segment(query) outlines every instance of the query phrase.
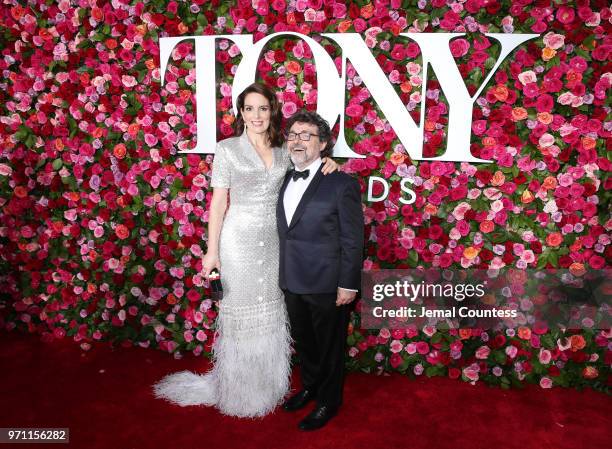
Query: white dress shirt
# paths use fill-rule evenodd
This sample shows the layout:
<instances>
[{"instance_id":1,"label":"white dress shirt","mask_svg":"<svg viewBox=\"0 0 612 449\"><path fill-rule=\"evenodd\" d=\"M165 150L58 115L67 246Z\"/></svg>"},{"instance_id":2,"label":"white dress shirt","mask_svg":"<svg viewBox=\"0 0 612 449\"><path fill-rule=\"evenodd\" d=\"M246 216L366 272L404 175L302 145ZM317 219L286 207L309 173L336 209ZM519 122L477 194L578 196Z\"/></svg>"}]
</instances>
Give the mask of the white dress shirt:
<instances>
[{"instance_id":1,"label":"white dress shirt","mask_svg":"<svg viewBox=\"0 0 612 449\"><path fill-rule=\"evenodd\" d=\"M283 197L286 218L288 226L291 222L292 218L303 195L312 180L322 164L323 163L320 157L316 159L309 165L302 170L297 170L300 171L309 170L309 176L305 179L301 178L296 180L291 179L288 184L284 193L284 199Z\"/></svg>"},{"instance_id":2,"label":"white dress shirt","mask_svg":"<svg viewBox=\"0 0 612 449\"><path fill-rule=\"evenodd\" d=\"M300 178L296 180L290 179L285 190L283 198L285 217L286 217L287 225L290 225L294 214L301 200L303 195L322 164L321 158L320 157L316 159L309 165L302 170L295 170L300 171L310 170L307 178ZM342 288L342 289L356 292L358 290Z\"/></svg>"}]
</instances>

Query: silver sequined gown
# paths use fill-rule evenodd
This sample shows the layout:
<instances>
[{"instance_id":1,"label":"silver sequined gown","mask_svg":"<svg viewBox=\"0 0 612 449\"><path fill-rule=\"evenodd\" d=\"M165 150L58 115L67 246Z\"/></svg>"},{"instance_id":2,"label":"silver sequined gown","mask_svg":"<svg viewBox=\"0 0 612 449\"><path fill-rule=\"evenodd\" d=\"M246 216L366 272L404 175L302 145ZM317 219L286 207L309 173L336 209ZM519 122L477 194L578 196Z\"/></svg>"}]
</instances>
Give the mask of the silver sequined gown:
<instances>
[{"instance_id":1,"label":"silver sequined gown","mask_svg":"<svg viewBox=\"0 0 612 449\"><path fill-rule=\"evenodd\" d=\"M287 151L281 148L273 148L274 162L268 171L244 132L242 136L226 139L218 144L213 163L211 186L229 188L230 204L222 225L219 245L220 269L224 295L217 320L218 335L213 346L213 367L209 372L202 374L184 371L168 375L154 386L155 395L180 405L215 405L223 414L244 417L262 416L272 411L284 398L290 387L290 351L291 339L283 294L278 285L279 265L279 243L276 224L276 203L284 177L291 164Z\"/></svg>"}]
</instances>

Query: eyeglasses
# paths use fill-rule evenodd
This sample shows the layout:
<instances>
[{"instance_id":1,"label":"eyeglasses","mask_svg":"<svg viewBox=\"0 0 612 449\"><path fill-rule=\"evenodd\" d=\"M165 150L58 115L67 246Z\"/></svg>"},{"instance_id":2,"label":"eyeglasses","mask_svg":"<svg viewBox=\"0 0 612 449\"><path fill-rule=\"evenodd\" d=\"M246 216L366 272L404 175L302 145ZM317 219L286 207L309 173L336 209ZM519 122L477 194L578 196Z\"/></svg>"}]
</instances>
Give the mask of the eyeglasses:
<instances>
[{"instance_id":1,"label":"eyeglasses","mask_svg":"<svg viewBox=\"0 0 612 449\"><path fill-rule=\"evenodd\" d=\"M291 141L295 140L299 136L300 141L309 141L312 135L313 136L317 137L320 135L316 134L312 134L307 132L296 133L294 132L290 132L286 134L287 141Z\"/></svg>"}]
</instances>

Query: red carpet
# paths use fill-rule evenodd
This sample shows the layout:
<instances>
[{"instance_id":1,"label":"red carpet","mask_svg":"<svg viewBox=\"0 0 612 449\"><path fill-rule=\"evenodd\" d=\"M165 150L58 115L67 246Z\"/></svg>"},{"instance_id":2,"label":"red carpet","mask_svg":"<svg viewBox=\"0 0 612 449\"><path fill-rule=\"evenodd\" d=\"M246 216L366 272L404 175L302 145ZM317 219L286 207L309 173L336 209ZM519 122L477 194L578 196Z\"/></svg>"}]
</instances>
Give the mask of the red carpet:
<instances>
[{"instance_id":1,"label":"red carpet","mask_svg":"<svg viewBox=\"0 0 612 449\"><path fill-rule=\"evenodd\" d=\"M345 388L345 405L338 416L320 431L306 433L298 430L296 424L311 408L292 414L280 410L262 420L243 420L222 416L215 409L204 407L179 407L152 397L150 385L167 373L182 369L205 370L207 363L188 355L181 361L157 350L137 348L111 348L101 345L84 354L72 340L45 344L34 335L0 334L0 397L2 401L0 427L69 427L71 441L68 447L94 449L185 448L238 449L325 448L342 449L369 448L429 448L485 448L592 449L609 447L612 404L611 397L589 390L557 389L545 390L531 384L523 390L506 391L481 384L473 386L456 380L437 378L412 380L398 375L384 376L349 373ZM44 447L39 444L19 444L17 448Z\"/></svg>"}]
</instances>

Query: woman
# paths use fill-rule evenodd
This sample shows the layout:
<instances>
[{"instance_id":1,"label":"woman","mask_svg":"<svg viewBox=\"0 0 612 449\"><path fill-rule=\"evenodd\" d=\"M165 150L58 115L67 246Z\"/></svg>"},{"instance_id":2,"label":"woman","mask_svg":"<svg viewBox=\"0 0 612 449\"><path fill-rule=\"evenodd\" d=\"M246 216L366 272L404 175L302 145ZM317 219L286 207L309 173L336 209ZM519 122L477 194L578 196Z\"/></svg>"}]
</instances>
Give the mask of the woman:
<instances>
[{"instance_id":1,"label":"woman","mask_svg":"<svg viewBox=\"0 0 612 449\"><path fill-rule=\"evenodd\" d=\"M240 112L235 124L238 137L230 138L218 143L213 163L211 184L213 191L209 214L208 235L208 251L202 260L203 272L206 278L214 267L220 270L224 294L217 319L217 334L213 347L213 368L204 375L184 371L167 376L154 386L155 395L183 406L200 404L215 405L224 414L241 417L262 416L270 412L282 401L290 386L290 373L291 339L283 295L278 285L279 265L279 247L275 211L278 194L287 171L291 166L288 152L282 147L280 106L273 92L263 85L255 83L245 89L236 100ZM326 174L336 170L337 164L328 158L322 171ZM226 207L229 192L230 206Z\"/></svg>"}]
</instances>

